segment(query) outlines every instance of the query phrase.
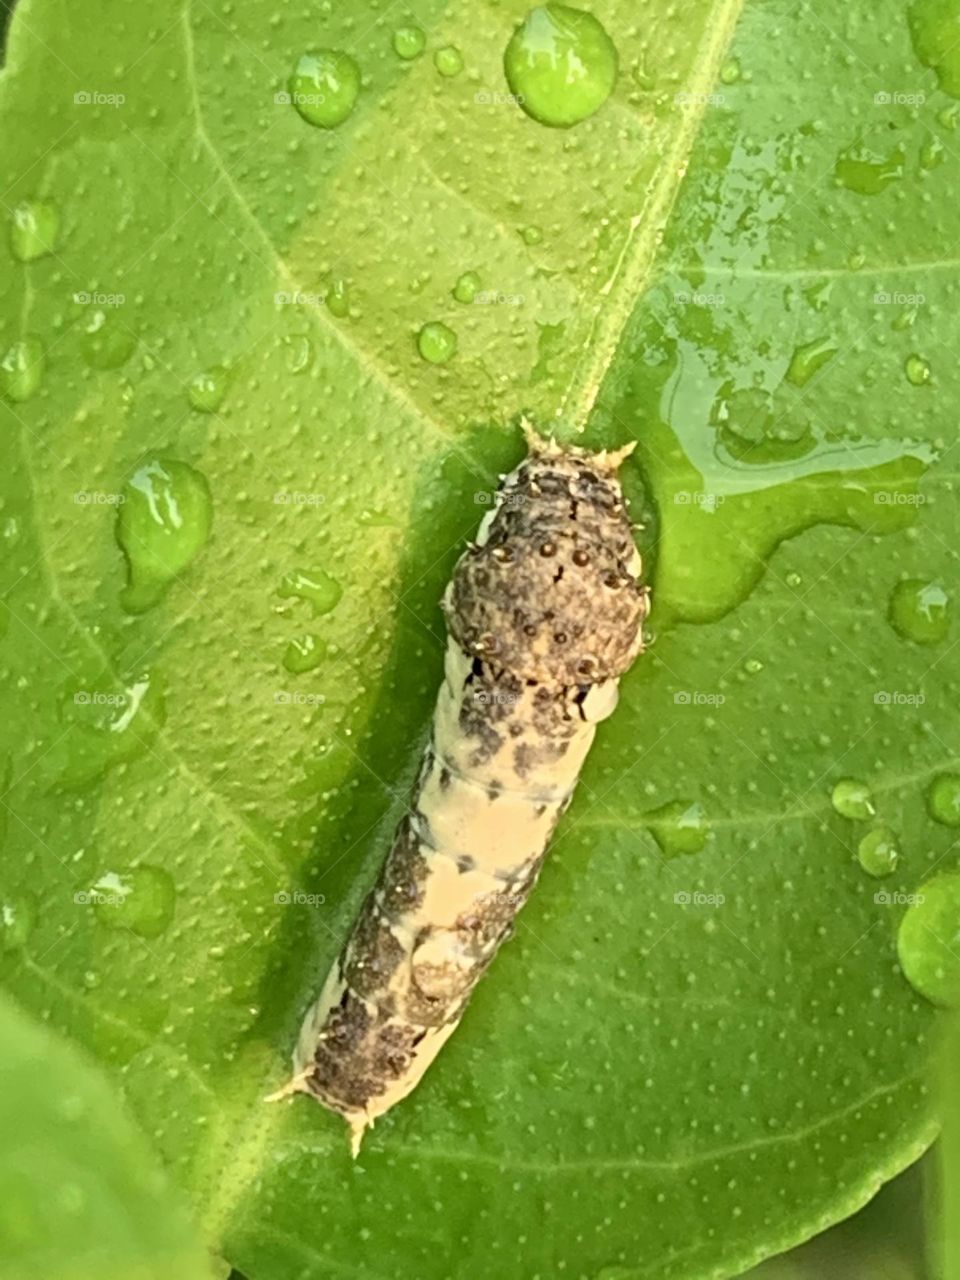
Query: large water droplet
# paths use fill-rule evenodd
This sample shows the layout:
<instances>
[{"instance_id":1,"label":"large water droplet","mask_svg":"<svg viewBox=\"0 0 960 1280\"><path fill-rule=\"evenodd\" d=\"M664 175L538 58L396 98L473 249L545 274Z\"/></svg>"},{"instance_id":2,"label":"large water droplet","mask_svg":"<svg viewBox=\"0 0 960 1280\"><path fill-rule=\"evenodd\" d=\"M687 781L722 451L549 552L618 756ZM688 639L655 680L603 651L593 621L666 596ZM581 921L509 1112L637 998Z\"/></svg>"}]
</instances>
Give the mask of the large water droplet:
<instances>
[{"instance_id":1,"label":"large water droplet","mask_svg":"<svg viewBox=\"0 0 960 1280\"><path fill-rule=\"evenodd\" d=\"M507 82L526 113L544 125L567 128L593 115L608 98L616 82L618 61L616 48L601 23L590 13L563 5L549 4L532 9L510 39L505 52L504 63Z\"/></svg>"},{"instance_id":2,"label":"large water droplet","mask_svg":"<svg viewBox=\"0 0 960 1280\"><path fill-rule=\"evenodd\" d=\"M398 27L393 34L393 47L398 56L405 60L412 60L421 55L426 45L426 35L420 27L413 25Z\"/></svg>"},{"instance_id":3,"label":"large water droplet","mask_svg":"<svg viewBox=\"0 0 960 1280\"><path fill-rule=\"evenodd\" d=\"M188 387L188 396L191 406L200 412L213 413L219 408L226 394L229 381L229 372L224 366L216 366L194 376Z\"/></svg>"},{"instance_id":4,"label":"large water droplet","mask_svg":"<svg viewBox=\"0 0 960 1280\"><path fill-rule=\"evenodd\" d=\"M289 82L289 91L292 103L303 119L312 125L329 129L337 126L347 119L353 110L359 93L361 77L357 63L345 52L328 49L320 50L302 55Z\"/></svg>"},{"instance_id":5,"label":"large water droplet","mask_svg":"<svg viewBox=\"0 0 960 1280\"><path fill-rule=\"evenodd\" d=\"M105 310L95 309L90 315L83 327L81 346L83 358L90 367L101 371L120 367L130 358L137 344L137 339L133 333L116 314L109 315Z\"/></svg>"},{"instance_id":6,"label":"large water droplet","mask_svg":"<svg viewBox=\"0 0 960 1280\"><path fill-rule=\"evenodd\" d=\"M839 182L848 189L858 194L870 196L880 194L893 182L903 177L905 154L902 148L897 149L884 159L859 147L856 151L843 153L838 157L835 167L835 174Z\"/></svg>"},{"instance_id":7,"label":"large water droplet","mask_svg":"<svg viewBox=\"0 0 960 1280\"><path fill-rule=\"evenodd\" d=\"M838 350L831 338L822 337L798 347L793 353L785 378L794 386L802 387L825 365L833 358Z\"/></svg>"},{"instance_id":8,"label":"large water droplet","mask_svg":"<svg viewBox=\"0 0 960 1280\"><path fill-rule=\"evenodd\" d=\"M342 278L334 278L330 283L325 296L325 303L330 313L339 318L346 318L349 313L349 295L347 282Z\"/></svg>"},{"instance_id":9,"label":"large water droplet","mask_svg":"<svg viewBox=\"0 0 960 1280\"><path fill-rule=\"evenodd\" d=\"M16 206L12 213L10 236L11 249L15 257L24 262L30 262L54 251L59 231L60 219L57 207L47 201L25 201Z\"/></svg>"},{"instance_id":10,"label":"large water droplet","mask_svg":"<svg viewBox=\"0 0 960 1280\"><path fill-rule=\"evenodd\" d=\"M326 650L324 644L317 637L310 634L306 634L289 642L283 657L283 665L288 671L298 674L313 670L322 662Z\"/></svg>"},{"instance_id":11,"label":"large water droplet","mask_svg":"<svg viewBox=\"0 0 960 1280\"><path fill-rule=\"evenodd\" d=\"M0 951L9 952L20 950L26 943L36 922L38 911L38 902L36 896L31 890L11 892L0 897Z\"/></svg>"},{"instance_id":12,"label":"large water droplet","mask_svg":"<svg viewBox=\"0 0 960 1280\"><path fill-rule=\"evenodd\" d=\"M837 782L832 790L831 801L836 812L847 818L855 820L864 820L873 816L875 811L871 789L866 784L855 779L846 778Z\"/></svg>"},{"instance_id":13,"label":"large water droplet","mask_svg":"<svg viewBox=\"0 0 960 1280\"><path fill-rule=\"evenodd\" d=\"M141 465L124 487L124 500L117 511L117 537L128 563L128 584L121 595L121 603L128 612L140 613L154 605L177 577L191 562L207 540L212 520L212 501L208 484L204 476L186 463L166 458L153 458Z\"/></svg>"},{"instance_id":14,"label":"large water droplet","mask_svg":"<svg viewBox=\"0 0 960 1280\"><path fill-rule=\"evenodd\" d=\"M951 608L951 601L940 583L915 579L908 579L897 584L892 593L888 609L888 619L899 635L918 644L929 645L938 643L945 639L949 631Z\"/></svg>"},{"instance_id":15,"label":"large water droplet","mask_svg":"<svg viewBox=\"0 0 960 1280\"><path fill-rule=\"evenodd\" d=\"M644 821L666 857L697 853L704 848L709 831L699 802L676 799L644 815Z\"/></svg>"},{"instance_id":16,"label":"large water droplet","mask_svg":"<svg viewBox=\"0 0 960 1280\"><path fill-rule=\"evenodd\" d=\"M59 784L69 789L79 788L102 776L107 769L140 756L167 719L163 683L149 672L143 672L123 683L92 679L81 687L72 686L65 691L60 707L61 717L70 730L67 761L59 776Z\"/></svg>"},{"instance_id":17,"label":"large water droplet","mask_svg":"<svg viewBox=\"0 0 960 1280\"><path fill-rule=\"evenodd\" d=\"M905 362L904 369L907 379L913 386L921 386L929 382L931 375L931 368L929 362L923 357L915 353L909 356Z\"/></svg>"},{"instance_id":18,"label":"large water droplet","mask_svg":"<svg viewBox=\"0 0 960 1280\"><path fill-rule=\"evenodd\" d=\"M147 864L119 871L109 871L100 876L88 892L99 923L111 930L128 929L145 938L155 938L165 930L173 918L176 893L173 880L164 869Z\"/></svg>"},{"instance_id":19,"label":"large water droplet","mask_svg":"<svg viewBox=\"0 0 960 1280\"><path fill-rule=\"evenodd\" d=\"M417 339L418 351L422 358L430 363L441 364L450 360L457 350L457 334L443 322L433 321L426 324L420 329Z\"/></svg>"},{"instance_id":20,"label":"large water droplet","mask_svg":"<svg viewBox=\"0 0 960 1280\"><path fill-rule=\"evenodd\" d=\"M298 569L283 578L277 590L278 595L284 598L300 598L312 604L314 616L321 616L332 611L339 602L343 594L343 588L337 580L322 570L306 571Z\"/></svg>"},{"instance_id":21,"label":"large water droplet","mask_svg":"<svg viewBox=\"0 0 960 1280\"><path fill-rule=\"evenodd\" d=\"M897 940L898 955L904 974L917 992L936 1004L951 1007L956 1005L960 996L960 873L953 871L939 874L921 886L900 923Z\"/></svg>"},{"instance_id":22,"label":"large water droplet","mask_svg":"<svg viewBox=\"0 0 960 1280\"><path fill-rule=\"evenodd\" d=\"M39 389L43 379L45 360L42 344L37 337L29 336L11 345L0 363L0 387L4 396L13 403L22 403L30 399Z\"/></svg>"},{"instance_id":23,"label":"large water droplet","mask_svg":"<svg viewBox=\"0 0 960 1280\"><path fill-rule=\"evenodd\" d=\"M954 0L915 0L909 11L909 25L914 48L918 59L922 64L935 70L940 88L952 97L960 98L960 15Z\"/></svg>"},{"instance_id":24,"label":"large water droplet","mask_svg":"<svg viewBox=\"0 0 960 1280\"><path fill-rule=\"evenodd\" d=\"M434 56L434 64L437 71L444 77L453 77L457 75L463 70L464 62L459 49L454 46L446 46L438 49Z\"/></svg>"},{"instance_id":25,"label":"large water droplet","mask_svg":"<svg viewBox=\"0 0 960 1280\"><path fill-rule=\"evenodd\" d=\"M960 827L960 774L948 772L936 776L927 791L927 807L930 814L937 822L950 827Z\"/></svg>"},{"instance_id":26,"label":"large water droplet","mask_svg":"<svg viewBox=\"0 0 960 1280\"><path fill-rule=\"evenodd\" d=\"M876 877L883 877L893 873L899 860L900 852L895 834L889 827L881 826L870 832L861 839L858 846L857 855L861 867L870 875Z\"/></svg>"}]
</instances>

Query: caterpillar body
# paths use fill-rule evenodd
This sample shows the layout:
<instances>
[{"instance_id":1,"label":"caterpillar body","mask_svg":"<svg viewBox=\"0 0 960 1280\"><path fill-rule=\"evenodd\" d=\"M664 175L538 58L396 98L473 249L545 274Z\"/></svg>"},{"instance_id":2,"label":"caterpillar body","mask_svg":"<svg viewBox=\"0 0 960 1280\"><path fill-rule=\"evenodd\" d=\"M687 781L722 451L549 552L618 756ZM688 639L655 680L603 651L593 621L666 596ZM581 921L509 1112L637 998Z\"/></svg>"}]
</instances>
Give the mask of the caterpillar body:
<instances>
[{"instance_id":1,"label":"caterpillar body","mask_svg":"<svg viewBox=\"0 0 960 1280\"><path fill-rule=\"evenodd\" d=\"M343 950L305 1019L294 1056L294 1079L278 1096L304 1091L347 1119L356 1156L365 1129L412 1090L458 1024L472 991L513 927L513 920L533 889L553 830L569 802L598 723L613 712L620 678L642 649L642 624L650 604L616 472L632 448L598 453L545 441L527 426L527 458L504 479L474 541L459 560L442 602L448 630L444 679L438 696L433 730L409 809L397 829L390 851Z\"/></svg>"}]
</instances>

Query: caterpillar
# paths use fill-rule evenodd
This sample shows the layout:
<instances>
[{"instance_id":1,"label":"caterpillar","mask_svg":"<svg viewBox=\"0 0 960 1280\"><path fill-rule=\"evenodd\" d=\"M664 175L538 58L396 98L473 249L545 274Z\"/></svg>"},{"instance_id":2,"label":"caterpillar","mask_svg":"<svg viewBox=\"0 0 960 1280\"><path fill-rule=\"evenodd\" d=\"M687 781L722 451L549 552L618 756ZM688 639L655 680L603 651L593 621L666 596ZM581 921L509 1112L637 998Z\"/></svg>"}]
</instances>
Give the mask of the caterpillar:
<instances>
[{"instance_id":1,"label":"caterpillar","mask_svg":"<svg viewBox=\"0 0 960 1280\"><path fill-rule=\"evenodd\" d=\"M472 993L534 887L554 828L570 801L598 724L615 710L619 679L642 650L642 625L650 604L617 473L634 446L598 453L545 440L524 422L529 455L502 482L474 540L460 558L442 601L449 637L434 723L410 807L396 829L391 849L319 997L305 1017L294 1055L294 1078L275 1098L303 1091L347 1120L356 1157L365 1129L413 1090L457 1026Z\"/></svg>"}]
</instances>

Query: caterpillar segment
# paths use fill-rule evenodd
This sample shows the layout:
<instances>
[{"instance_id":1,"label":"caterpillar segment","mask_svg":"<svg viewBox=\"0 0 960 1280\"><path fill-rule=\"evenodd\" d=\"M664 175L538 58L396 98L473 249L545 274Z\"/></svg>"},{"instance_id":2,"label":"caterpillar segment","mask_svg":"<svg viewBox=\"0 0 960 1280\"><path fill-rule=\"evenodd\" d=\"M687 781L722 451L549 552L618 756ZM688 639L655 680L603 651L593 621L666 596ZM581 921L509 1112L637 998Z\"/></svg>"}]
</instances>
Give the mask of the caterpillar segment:
<instances>
[{"instance_id":1,"label":"caterpillar segment","mask_svg":"<svg viewBox=\"0 0 960 1280\"><path fill-rule=\"evenodd\" d=\"M598 724L615 710L619 680L640 652L649 600L616 472L631 449L595 453L546 441L527 426L528 457L504 479L474 541L458 561L443 602L449 637L433 729L409 810L399 824L389 853L341 954L304 1022L294 1056L294 1078L280 1096L303 1091L347 1119L356 1156L365 1129L413 1090L462 1017L466 1004L536 883L552 833L569 802Z\"/></svg>"}]
</instances>

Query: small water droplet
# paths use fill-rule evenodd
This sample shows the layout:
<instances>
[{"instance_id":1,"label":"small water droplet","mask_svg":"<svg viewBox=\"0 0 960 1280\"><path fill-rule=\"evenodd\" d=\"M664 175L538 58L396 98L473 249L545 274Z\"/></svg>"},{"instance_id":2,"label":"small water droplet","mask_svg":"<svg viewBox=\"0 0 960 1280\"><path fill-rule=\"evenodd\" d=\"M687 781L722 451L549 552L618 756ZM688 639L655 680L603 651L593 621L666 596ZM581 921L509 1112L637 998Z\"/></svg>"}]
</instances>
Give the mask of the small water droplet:
<instances>
[{"instance_id":1,"label":"small water droplet","mask_svg":"<svg viewBox=\"0 0 960 1280\"><path fill-rule=\"evenodd\" d=\"M405 60L411 60L421 56L426 44L426 36L422 29L414 25L407 25L395 29L393 36L393 48L397 55Z\"/></svg>"},{"instance_id":2,"label":"small water droplet","mask_svg":"<svg viewBox=\"0 0 960 1280\"><path fill-rule=\"evenodd\" d=\"M521 229L520 233L523 240L527 245L534 246L543 242L543 233L541 228L535 225L529 225Z\"/></svg>"},{"instance_id":3,"label":"small water droplet","mask_svg":"<svg viewBox=\"0 0 960 1280\"><path fill-rule=\"evenodd\" d=\"M797 347L794 351L786 375L786 380L796 387L804 387L816 373L836 355L838 349L830 338L822 337Z\"/></svg>"},{"instance_id":4,"label":"small water droplet","mask_svg":"<svg viewBox=\"0 0 960 1280\"><path fill-rule=\"evenodd\" d=\"M154 605L194 558L207 540L212 520L212 499L206 478L186 463L166 458L153 458L141 465L123 488L124 500L117 510L117 537L128 563L128 584L121 594L121 603L128 612L140 613Z\"/></svg>"},{"instance_id":5,"label":"small water droplet","mask_svg":"<svg viewBox=\"0 0 960 1280\"><path fill-rule=\"evenodd\" d=\"M56 246L60 224L59 213L55 205L46 201L24 201L14 208L11 218L10 243L12 252L17 259L23 262L30 262L53 252Z\"/></svg>"},{"instance_id":6,"label":"small water droplet","mask_svg":"<svg viewBox=\"0 0 960 1280\"><path fill-rule=\"evenodd\" d=\"M358 65L346 52L328 49L321 49L301 56L289 81L289 92L292 103L303 119L311 124L322 128L331 129L343 123L352 113L359 93L361 77Z\"/></svg>"},{"instance_id":7,"label":"small water droplet","mask_svg":"<svg viewBox=\"0 0 960 1280\"><path fill-rule=\"evenodd\" d=\"M931 375L931 368L927 360L915 353L907 358L904 367L907 379L913 386L921 386L929 382Z\"/></svg>"},{"instance_id":8,"label":"small water droplet","mask_svg":"<svg viewBox=\"0 0 960 1280\"><path fill-rule=\"evenodd\" d=\"M284 338L284 343L286 350L286 367L291 373L296 374L302 373L310 367L313 357L313 350L309 338L303 335L289 335Z\"/></svg>"},{"instance_id":9,"label":"small water droplet","mask_svg":"<svg viewBox=\"0 0 960 1280\"><path fill-rule=\"evenodd\" d=\"M283 657L283 665L289 671L296 674L307 672L316 668L323 660L326 650L324 644L315 636L306 634L301 637L294 639L288 644Z\"/></svg>"},{"instance_id":10,"label":"small water droplet","mask_svg":"<svg viewBox=\"0 0 960 1280\"><path fill-rule=\"evenodd\" d=\"M935 1004L948 1007L956 1006L960 994L960 872L943 872L921 885L900 923L897 939L898 956L904 975L917 992Z\"/></svg>"},{"instance_id":11,"label":"small water droplet","mask_svg":"<svg viewBox=\"0 0 960 1280\"><path fill-rule=\"evenodd\" d=\"M858 844L857 857L861 867L870 875L879 878L891 874L895 869L899 860L900 852L895 834L889 827L881 826L866 834Z\"/></svg>"},{"instance_id":12,"label":"small water droplet","mask_svg":"<svg viewBox=\"0 0 960 1280\"><path fill-rule=\"evenodd\" d=\"M913 326L916 320L918 312L916 306L905 308L896 316L891 325L892 330L900 332L905 331Z\"/></svg>"},{"instance_id":13,"label":"small water droplet","mask_svg":"<svg viewBox=\"0 0 960 1280\"><path fill-rule=\"evenodd\" d=\"M764 665L761 660L754 658L750 658L745 661L744 665L744 669L747 674L757 674L763 670Z\"/></svg>"},{"instance_id":14,"label":"small water droplet","mask_svg":"<svg viewBox=\"0 0 960 1280\"><path fill-rule=\"evenodd\" d=\"M705 846L709 831L699 802L676 799L644 815L643 820L666 857L699 853Z\"/></svg>"},{"instance_id":15,"label":"small water droplet","mask_svg":"<svg viewBox=\"0 0 960 1280\"><path fill-rule=\"evenodd\" d=\"M846 778L837 782L832 790L831 799L834 808L838 814L853 820L864 820L873 816L875 811L871 789L864 783L854 779Z\"/></svg>"},{"instance_id":16,"label":"small water droplet","mask_svg":"<svg viewBox=\"0 0 960 1280\"><path fill-rule=\"evenodd\" d=\"M472 270L464 273L459 277L452 291L455 300L464 304L472 304L481 286L481 278L477 272Z\"/></svg>"},{"instance_id":17,"label":"small water droplet","mask_svg":"<svg viewBox=\"0 0 960 1280\"><path fill-rule=\"evenodd\" d=\"M463 58L458 48L452 45L440 48L434 55L434 65L439 74L445 77L454 77L462 71L464 65Z\"/></svg>"},{"instance_id":18,"label":"small water droplet","mask_svg":"<svg viewBox=\"0 0 960 1280\"><path fill-rule=\"evenodd\" d=\"M95 309L87 319L82 331L81 348L84 360L91 367L98 370L107 370L120 367L130 358L137 345L136 336L116 314L109 315L105 310Z\"/></svg>"},{"instance_id":19,"label":"small water droplet","mask_svg":"<svg viewBox=\"0 0 960 1280\"><path fill-rule=\"evenodd\" d=\"M140 865L120 871L109 871L99 876L88 891L98 923L111 930L130 930L144 938L154 938L163 933L173 918L176 894L174 883L168 872L158 866Z\"/></svg>"},{"instance_id":20,"label":"small water droplet","mask_svg":"<svg viewBox=\"0 0 960 1280\"><path fill-rule=\"evenodd\" d=\"M11 892L0 897L0 951L11 952L23 949L35 925L38 913L38 901L36 896L30 889L19 892Z\"/></svg>"},{"instance_id":21,"label":"small water droplet","mask_svg":"<svg viewBox=\"0 0 960 1280\"><path fill-rule=\"evenodd\" d=\"M888 620L900 636L915 643L925 645L936 644L945 639L949 631L951 610L950 598L938 582L918 579L908 579L897 584L892 592L888 608Z\"/></svg>"},{"instance_id":22,"label":"small water droplet","mask_svg":"<svg viewBox=\"0 0 960 1280\"><path fill-rule=\"evenodd\" d=\"M801 575L796 572L791 572L786 575L786 584L793 589L799 588L802 584L803 580Z\"/></svg>"},{"instance_id":23,"label":"small water droplet","mask_svg":"<svg viewBox=\"0 0 960 1280\"><path fill-rule=\"evenodd\" d=\"M11 345L0 363L0 387L4 396L13 403L23 403L36 394L42 383L45 365L43 346L37 337L29 336Z\"/></svg>"},{"instance_id":24,"label":"small water droplet","mask_svg":"<svg viewBox=\"0 0 960 1280\"><path fill-rule=\"evenodd\" d=\"M939 775L933 779L926 796L928 812L935 821L950 827L960 827L960 774L947 772Z\"/></svg>"},{"instance_id":25,"label":"small water droplet","mask_svg":"<svg viewBox=\"0 0 960 1280\"><path fill-rule=\"evenodd\" d=\"M523 110L539 123L552 127L568 128L592 116L609 97L617 78L618 62L617 50L601 23L590 13L564 5L550 4L531 9L506 46L504 65L507 81Z\"/></svg>"},{"instance_id":26,"label":"small water droplet","mask_svg":"<svg viewBox=\"0 0 960 1280\"><path fill-rule=\"evenodd\" d=\"M337 278L331 281L325 296L325 303L329 312L338 318L348 317L350 302L347 282L343 279Z\"/></svg>"},{"instance_id":27,"label":"small water droplet","mask_svg":"<svg viewBox=\"0 0 960 1280\"><path fill-rule=\"evenodd\" d=\"M944 146L938 137L931 136L922 144L919 154L920 163L922 168L929 171L938 167L942 164L945 157Z\"/></svg>"},{"instance_id":28,"label":"small water droplet","mask_svg":"<svg viewBox=\"0 0 960 1280\"><path fill-rule=\"evenodd\" d=\"M456 352L458 343L456 333L440 320L426 323L420 330L417 337L418 351L422 358L430 363L441 364L450 360Z\"/></svg>"},{"instance_id":29,"label":"small water droplet","mask_svg":"<svg viewBox=\"0 0 960 1280\"><path fill-rule=\"evenodd\" d=\"M322 570L308 571L298 569L284 576L277 590L277 594L283 598L298 598L309 602L313 608L314 616L322 616L332 611L342 598L343 588L337 580Z\"/></svg>"},{"instance_id":30,"label":"small water droplet","mask_svg":"<svg viewBox=\"0 0 960 1280\"><path fill-rule=\"evenodd\" d=\"M736 83L740 80L742 72L740 63L738 59L734 57L729 59L722 64L719 75L720 82L726 85L732 85Z\"/></svg>"},{"instance_id":31,"label":"small water droplet","mask_svg":"<svg viewBox=\"0 0 960 1280\"><path fill-rule=\"evenodd\" d=\"M188 387L188 399L193 408L202 413L213 413L219 408L226 394L229 381L229 372L224 366L216 366L194 376Z\"/></svg>"}]
</instances>

